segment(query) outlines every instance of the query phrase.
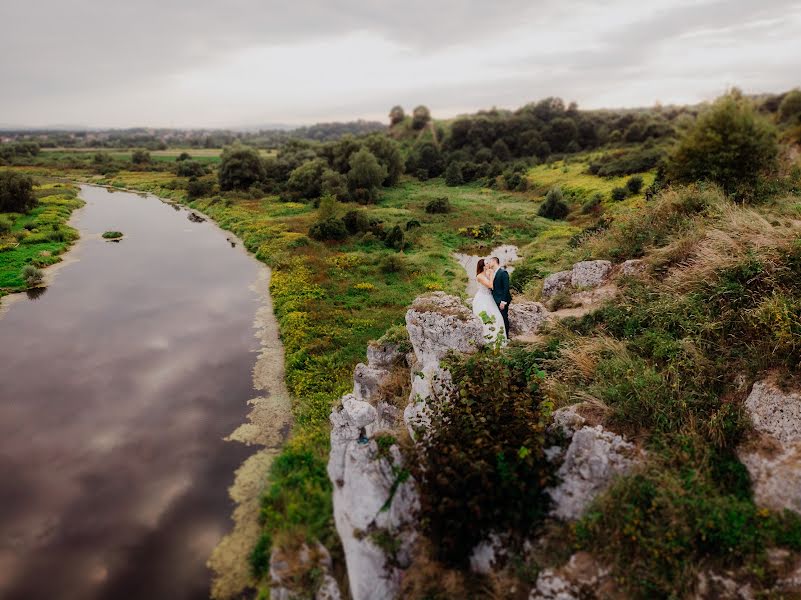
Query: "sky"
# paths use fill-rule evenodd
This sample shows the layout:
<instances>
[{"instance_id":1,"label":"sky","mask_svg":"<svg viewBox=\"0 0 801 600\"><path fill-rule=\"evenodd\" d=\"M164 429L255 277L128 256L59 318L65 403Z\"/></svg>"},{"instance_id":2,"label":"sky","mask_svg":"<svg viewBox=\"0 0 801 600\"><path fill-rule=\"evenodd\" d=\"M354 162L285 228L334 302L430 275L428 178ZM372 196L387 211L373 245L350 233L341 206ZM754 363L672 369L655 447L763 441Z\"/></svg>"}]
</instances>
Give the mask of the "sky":
<instances>
[{"instance_id":1,"label":"sky","mask_svg":"<svg viewBox=\"0 0 801 600\"><path fill-rule=\"evenodd\" d=\"M613 0L591 2L574 0L408 0L404 2L379 0L63 0L3 0L0 4L0 123L4 126L191 127L237 127L369 119L385 121L390 107L398 103L408 111L420 103L428 106L436 119L493 107L513 108L549 96L559 96L584 108L645 106L710 100L734 85L749 93L782 92L801 85L801 0Z\"/></svg>"}]
</instances>

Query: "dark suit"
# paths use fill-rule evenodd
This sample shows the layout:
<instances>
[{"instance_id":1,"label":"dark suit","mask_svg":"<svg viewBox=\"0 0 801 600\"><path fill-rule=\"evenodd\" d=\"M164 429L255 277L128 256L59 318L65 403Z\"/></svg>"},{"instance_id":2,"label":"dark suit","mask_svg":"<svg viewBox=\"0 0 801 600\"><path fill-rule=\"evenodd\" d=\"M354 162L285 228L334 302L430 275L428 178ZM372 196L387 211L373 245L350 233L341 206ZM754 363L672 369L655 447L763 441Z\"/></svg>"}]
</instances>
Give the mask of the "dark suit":
<instances>
[{"instance_id":1,"label":"dark suit","mask_svg":"<svg viewBox=\"0 0 801 600\"><path fill-rule=\"evenodd\" d=\"M498 306L503 319L507 338L510 338L508 315L509 304L512 299L510 291L510 280L508 272L504 268L499 268L494 277L492 295L495 302ZM500 307L500 302L506 302L506 306L502 309Z\"/></svg>"}]
</instances>

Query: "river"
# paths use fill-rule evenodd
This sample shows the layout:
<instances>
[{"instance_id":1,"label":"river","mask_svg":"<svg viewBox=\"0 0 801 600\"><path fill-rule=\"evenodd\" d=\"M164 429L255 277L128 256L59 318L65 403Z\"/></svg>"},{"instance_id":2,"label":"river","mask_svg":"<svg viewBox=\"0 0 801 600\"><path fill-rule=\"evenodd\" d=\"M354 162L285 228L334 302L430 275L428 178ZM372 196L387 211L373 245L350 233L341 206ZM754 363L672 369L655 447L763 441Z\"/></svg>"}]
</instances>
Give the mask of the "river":
<instances>
[{"instance_id":1,"label":"river","mask_svg":"<svg viewBox=\"0 0 801 600\"><path fill-rule=\"evenodd\" d=\"M212 223L189 220L190 212L149 196L82 185L81 196L87 203L70 221L83 236L38 298L18 298L0 318L0 597L7 599L208 599L211 575L205 563L222 536L231 530L232 502L227 492L238 466L255 452L251 447L223 439L246 420L249 400L255 396L253 372L263 341L253 320L264 305L265 268ZM103 240L99 234L116 229L126 234L119 244Z\"/></svg>"}]
</instances>

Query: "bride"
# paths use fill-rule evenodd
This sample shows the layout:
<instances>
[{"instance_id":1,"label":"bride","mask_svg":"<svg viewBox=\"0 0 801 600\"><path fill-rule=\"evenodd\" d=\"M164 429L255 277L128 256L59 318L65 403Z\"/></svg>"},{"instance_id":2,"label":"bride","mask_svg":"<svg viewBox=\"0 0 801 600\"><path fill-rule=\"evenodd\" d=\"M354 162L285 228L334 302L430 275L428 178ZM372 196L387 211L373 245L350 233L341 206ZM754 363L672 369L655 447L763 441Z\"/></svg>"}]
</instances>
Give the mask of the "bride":
<instances>
[{"instance_id":1,"label":"bride","mask_svg":"<svg viewBox=\"0 0 801 600\"><path fill-rule=\"evenodd\" d=\"M479 285L472 304L473 313L483 320L484 338L491 343L497 343L500 339L502 344L506 342L506 336L502 315L492 295L493 284L495 272L487 261L480 259L477 265L476 279Z\"/></svg>"}]
</instances>

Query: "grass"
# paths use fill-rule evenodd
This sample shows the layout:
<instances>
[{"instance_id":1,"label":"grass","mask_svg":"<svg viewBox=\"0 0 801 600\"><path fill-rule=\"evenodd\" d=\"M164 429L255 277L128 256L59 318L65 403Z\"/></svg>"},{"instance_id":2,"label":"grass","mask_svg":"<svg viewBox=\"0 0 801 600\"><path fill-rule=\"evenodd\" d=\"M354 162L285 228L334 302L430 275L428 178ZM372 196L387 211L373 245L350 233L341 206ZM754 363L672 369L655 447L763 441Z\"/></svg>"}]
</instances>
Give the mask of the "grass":
<instances>
[{"instance_id":1,"label":"grass","mask_svg":"<svg viewBox=\"0 0 801 600\"><path fill-rule=\"evenodd\" d=\"M102 237L105 239L112 240L119 239L123 237L123 233L118 231L107 231L102 234Z\"/></svg>"},{"instance_id":2,"label":"grass","mask_svg":"<svg viewBox=\"0 0 801 600\"><path fill-rule=\"evenodd\" d=\"M134 148L128 149L104 148L54 148L52 149L42 149L37 158L37 163L51 163L72 160L84 161L90 164L96 152L105 152L114 160L130 163ZM174 163L177 157L184 152L188 153L192 159L205 164L219 164L222 152L222 148L202 148L176 147L163 150L148 150L152 161L160 163ZM275 150L259 150L263 156L269 156L274 154Z\"/></svg>"},{"instance_id":3,"label":"grass","mask_svg":"<svg viewBox=\"0 0 801 600\"><path fill-rule=\"evenodd\" d=\"M38 205L27 214L5 213L0 216L11 224L10 230L0 236L0 295L22 291L27 288L23 270L28 265L39 268L60 262L60 255L64 253L78 237L78 232L66 224L73 210L83 205L83 201L77 198L77 191L75 187L64 184L44 184L36 187L35 192L39 200Z\"/></svg>"}]
</instances>

